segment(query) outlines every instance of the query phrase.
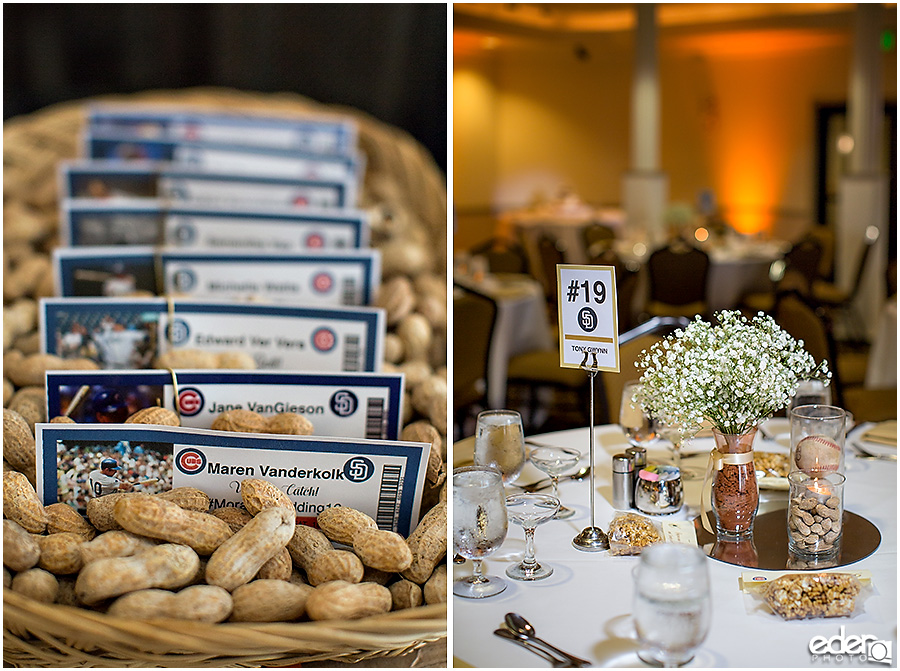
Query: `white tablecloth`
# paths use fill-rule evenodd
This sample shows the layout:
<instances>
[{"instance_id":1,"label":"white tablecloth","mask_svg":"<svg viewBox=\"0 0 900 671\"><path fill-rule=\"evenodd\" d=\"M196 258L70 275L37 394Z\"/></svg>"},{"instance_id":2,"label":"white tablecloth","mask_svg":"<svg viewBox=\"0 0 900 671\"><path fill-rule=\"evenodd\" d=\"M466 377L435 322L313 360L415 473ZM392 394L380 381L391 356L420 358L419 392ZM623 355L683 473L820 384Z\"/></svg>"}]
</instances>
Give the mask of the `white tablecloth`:
<instances>
[{"instance_id":1,"label":"white tablecloth","mask_svg":"<svg viewBox=\"0 0 900 671\"><path fill-rule=\"evenodd\" d=\"M508 589L498 596L476 600L452 597L454 657L476 667L549 667L541 658L491 634L508 612L517 612L531 621L540 636L571 653L592 660L597 666L642 666L635 654L637 647L630 618L632 607L632 572L638 557L610 557L608 552L590 553L575 550L570 541L590 523L589 481L561 483L560 492L564 504L578 511L574 518L542 524L536 531L537 560L554 566L553 576L530 584L507 579ZM897 656L897 471L895 462L861 460L847 455L845 508L875 523L883 537L877 552L852 566L872 571L874 588L852 617L784 622L772 614L749 613L737 581L743 568L709 559L713 613L710 634L689 666L720 667L816 667L870 666L859 659L814 663L807 646L814 636L836 637L843 626L847 636L869 634L892 643ZM612 515L610 473L611 455L628 447L618 426L597 427L595 452L596 474L595 524L606 530ZM524 550L523 529L511 524L504 546L484 563L485 573L503 575L508 564L520 561ZM573 447L589 453L588 429L578 429L535 437L538 441ZM786 493L762 491L760 506L777 507L786 500ZM700 482L686 481L686 497L695 510L699 499ZM471 574L471 563L453 567L456 578ZM650 462L668 458L664 447L650 451ZM520 477L524 482L542 475L529 465ZM685 460L685 466L703 467L704 455Z\"/></svg>"},{"instance_id":2,"label":"white tablecloth","mask_svg":"<svg viewBox=\"0 0 900 671\"><path fill-rule=\"evenodd\" d=\"M490 346L487 383L487 401L490 408L504 408L506 403L508 361L513 356L530 351L553 348L553 339L547 315L546 301L540 284L535 280L524 275L490 275L480 282L474 282L471 278L455 277L454 281L465 287L470 287L491 297L498 307ZM465 318L458 314L455 318Z\"/></svg>"}]
</instances>

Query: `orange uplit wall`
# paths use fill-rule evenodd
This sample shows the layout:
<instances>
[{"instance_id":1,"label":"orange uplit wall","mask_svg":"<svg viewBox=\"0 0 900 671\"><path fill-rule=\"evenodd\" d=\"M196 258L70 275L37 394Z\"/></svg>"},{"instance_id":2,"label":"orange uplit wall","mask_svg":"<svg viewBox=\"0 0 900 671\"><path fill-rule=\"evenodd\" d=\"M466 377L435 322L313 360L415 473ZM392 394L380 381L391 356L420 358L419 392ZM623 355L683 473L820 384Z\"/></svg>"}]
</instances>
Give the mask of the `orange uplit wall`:
<instances>
[{"instance_id":1,"label":"orange uplit wall","mask_svg":"<svg viewBox=\"0 0 900 671\"><path fill-rule=\"evenodd\" d=\"M669 178L669 202L695 203L699 190L712 188L725 218L741 232L790 236L798 225L812 225L815 214L815 105L847 101L852 38L850 25L845 29L736 32L688 38L662 35L658 46L661 105L661 168ZM490 236L483 215L526 205L530 197L551 195L561 187L569 188L590 204L608 205L621 203L622 175L629 168L630 94L633 42L628 33L577 40L587 51L587 59L574 56L575 39L501 41L484 50L476 39L454 54L454 83L478 81L477 95L454 96L454 199L459 215L456 249ZM883 56L884 93L887 100L896 100L896 50ZM481 213L477 229L466 226L469 214Z\"/></svg>"}]
</instances>

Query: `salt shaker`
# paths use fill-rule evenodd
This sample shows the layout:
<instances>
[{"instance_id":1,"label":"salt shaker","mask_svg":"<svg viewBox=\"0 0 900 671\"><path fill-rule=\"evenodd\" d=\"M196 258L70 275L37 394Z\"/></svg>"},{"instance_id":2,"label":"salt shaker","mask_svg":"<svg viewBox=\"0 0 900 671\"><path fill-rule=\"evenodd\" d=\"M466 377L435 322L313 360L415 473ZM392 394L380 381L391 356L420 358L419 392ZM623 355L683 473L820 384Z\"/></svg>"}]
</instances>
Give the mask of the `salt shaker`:
<instances>
[{"instance_id":1,"label":"salt shaker","mask_svg":"<svg viewBox=\"0 0 900 671\"><path fill-rule=\"evenodd\" d=\"M618 510L627 510L632 508L634 488L633 485L633 468L631 460L628 455L621 453L613 456L612 465L612 484L613 496L612 503L614 508Z\"/></svg>"}]
</instances>

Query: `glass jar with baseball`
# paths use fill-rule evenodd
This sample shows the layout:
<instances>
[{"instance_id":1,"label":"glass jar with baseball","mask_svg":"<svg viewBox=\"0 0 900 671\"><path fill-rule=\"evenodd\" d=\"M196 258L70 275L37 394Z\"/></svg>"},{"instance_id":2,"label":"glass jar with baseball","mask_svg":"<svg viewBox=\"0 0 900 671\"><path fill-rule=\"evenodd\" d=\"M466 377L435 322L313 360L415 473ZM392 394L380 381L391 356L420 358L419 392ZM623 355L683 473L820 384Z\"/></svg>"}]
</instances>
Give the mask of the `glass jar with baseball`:
<instances>
[{"instance_id":1,"label":"glass jar with baseball","mask_svg":"<svg viewBox=\"0 0 900 671\"><path fill-rule=\"evenodd\" d=\"M791 437L791 451L790 466L792 472L799 471L811 476L816 477L832 473L844 473L844 445L846 430L846 412L838 407L827 405L806 405L793 408L790 413Z\"/></svg>"},{"instance_id":2,"label":"glass jar with baseball","mask_svg":"<svg viewBox=\"0 0 900 671\"><path fill-rule=\"evenodd\" d=\"M840 553L843 527L843 490L846 476L834 472L813 476L800 471L789 474L790 494L787 517L788 545L791 553L801 558L811 558L834 557Z\"/></svg>"}]
</instances>

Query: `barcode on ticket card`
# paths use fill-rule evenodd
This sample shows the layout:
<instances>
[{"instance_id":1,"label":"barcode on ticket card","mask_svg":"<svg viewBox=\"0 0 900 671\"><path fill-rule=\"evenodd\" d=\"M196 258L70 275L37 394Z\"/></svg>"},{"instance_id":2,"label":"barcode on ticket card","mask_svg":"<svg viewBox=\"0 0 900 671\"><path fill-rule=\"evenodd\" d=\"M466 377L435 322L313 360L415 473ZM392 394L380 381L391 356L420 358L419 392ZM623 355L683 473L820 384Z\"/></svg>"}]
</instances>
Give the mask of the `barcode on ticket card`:
<instances>
[{"instance_id":1,"label":"barcode on ticket card","mask_svg":"<svg viewBox=\"0 0 900 671\"><path fill-rule=\"evenodd\" d=\"M343 280L342 293L341 305L354 305L358 304L356 282L355 278L346 278Z\"/></svg>"},{"instance_id":2,"label":"barcode on ticket card","mask_svg":"<svg viewBox=\"0 0 900 671\"><path fill-rule=\"evenodd\" d=\"M384 410L384 399L380 398L369 398L367 403L365 437L367 439L382 439L386 438L387 422L387 417Z\"/></svg>"},{"instance_id":3,"label":"barcode on ticket card","mask_svg":"<svg viewBox=\"0 0 900 671\"><path fill-rule=\"evenodd\" d=\"M361 371L361 355L360 340L358 336L352 335L348 335L345 340L344 356L343 361L343 371Z\"/></svg>"},{"instance_id":4,"label":"barcode on ticket card","mask_svg":"<svg viewBox=\"0 0 900 671\"><path fill-rule=\"evenodd\" d=\"M394 529L399 512L398 505L400 492L401 472L401 467L393 465L385 465L383 469L376 514L376 523L379 529Z\"/></svg>"}]
</instances>

